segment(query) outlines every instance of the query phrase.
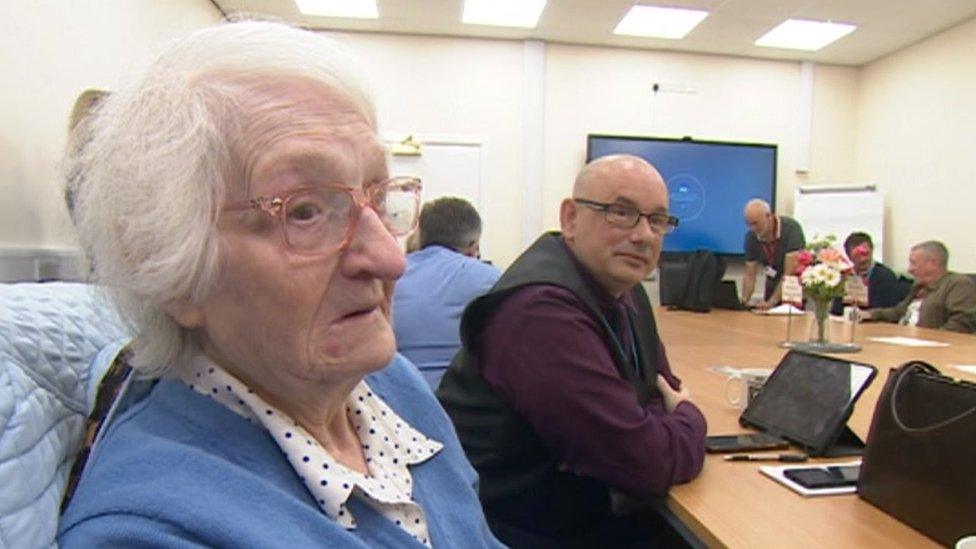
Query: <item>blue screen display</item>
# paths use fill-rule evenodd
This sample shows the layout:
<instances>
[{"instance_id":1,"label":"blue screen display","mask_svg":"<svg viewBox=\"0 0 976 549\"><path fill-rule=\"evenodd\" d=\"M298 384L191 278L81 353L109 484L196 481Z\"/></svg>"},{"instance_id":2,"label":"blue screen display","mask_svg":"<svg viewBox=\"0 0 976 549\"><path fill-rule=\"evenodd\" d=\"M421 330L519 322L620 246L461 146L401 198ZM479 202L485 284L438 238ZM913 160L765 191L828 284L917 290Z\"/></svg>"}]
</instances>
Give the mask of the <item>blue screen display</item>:
<instances>
[{"instance_id":1,"label":"blue screen display","mask_svg":"<svg viewBox=\"0 0 976 549\"><path fill-rule=\"evenodd\" d=\"M746 228L742 214L744 205L753 198L761 198L774 205L775 194L777 145L712 142L632 137L589 135L588 140L588 161L611 154L628 153L644 158L655 166L665 179L670 195L670 212L680 219L678 228L664 239L663 252L692 252L699 249L708 249L718 254L739 255L744 253L743 245Z\"/></svg>"}]
</instances>

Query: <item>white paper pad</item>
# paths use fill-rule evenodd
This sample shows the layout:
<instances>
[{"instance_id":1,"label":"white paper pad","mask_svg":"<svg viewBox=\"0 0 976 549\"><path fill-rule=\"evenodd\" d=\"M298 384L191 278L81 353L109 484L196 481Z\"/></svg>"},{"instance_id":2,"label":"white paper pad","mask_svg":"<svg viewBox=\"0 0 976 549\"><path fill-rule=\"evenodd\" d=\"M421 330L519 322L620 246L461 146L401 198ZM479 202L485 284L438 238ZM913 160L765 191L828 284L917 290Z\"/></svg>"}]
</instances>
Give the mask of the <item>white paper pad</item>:
<instances>
[{"instance_id":1,"label":"white paper pad","mask_svg":"<svg viewBox=\"0 0 976 549\"><path fill-rule=\"evenodd\" d=\"M976 375L976 365L953 365L953 367L957 369L967 373Z\"/></svg>"},{"instance_id":2,"label":"white paper pad","mask_svg":"<svg viewBox=\"0 0 976 549\"><path fill-rule=\"evenodd\" d=\"M724 376L729 377L739 374L740 369L731 366L723 365L708 366L708 370L718 373Z\"/></svg>"},{"instance_id":3,"label":"white paper pad","mask_svg":"<svg viewBox=\"0 0 976 549\"><path fill-rule=\"evenodd\" d=\"M867 338L873 341L897 345L912 347L948 347L949 343L901 336L889 336L887 337L873 337Z\"/></svg>"},{"instance_id":4,"label":"white paper pad","mask_svg":"<svg viewBox=\"0 0 976 549\"><path fill-rule=\"evenodd\" d=\"M786 314L800 315L805 314L805 311L794 306L788 303L784 303L764 311L756 309L752 311L758 314L769 315L788 315Z\"/></svg>"},{"instance_id":5,"label":"white paper pad","mask_svg":"<svg viewBox=\"0 0 976 549\"><path fill-rule=\"evenodd\" d=\"M825 468L829 465L836 466L860 465L861 460L851 462L816 465L795 465L795 464L783 466L760 466L760 472L772 479L782 484L797 493L806 497L846 494L851 494L856 492L856 486L850 486L810 489L802 486L792 481L784 476L783 471L790 469L795 469L817 467Z\"/></svg>"}]
</instances>

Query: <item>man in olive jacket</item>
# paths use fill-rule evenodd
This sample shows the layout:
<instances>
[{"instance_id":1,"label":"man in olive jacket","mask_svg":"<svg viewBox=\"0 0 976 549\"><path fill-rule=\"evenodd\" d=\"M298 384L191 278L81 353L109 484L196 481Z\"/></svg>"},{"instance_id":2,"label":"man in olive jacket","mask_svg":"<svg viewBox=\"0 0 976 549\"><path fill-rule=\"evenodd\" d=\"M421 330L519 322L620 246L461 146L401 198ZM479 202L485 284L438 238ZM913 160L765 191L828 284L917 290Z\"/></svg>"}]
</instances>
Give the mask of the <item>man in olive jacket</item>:
<instances>
[{"instance_id":1,"label":"man in olive jacket","mask_svg":"<svg viewBox=\"0 0 976 549\"><path fill-rule=\"evenodd\" d=\"M907 296L899 303L893 307L869 309L863 318L872 319L928 328L934 328L967 333L976 332L976 284L969 276L948 271L948 251L940 241L927 241L912 247L909 258L909 273L915 277L915 283Z\"/></svg>"}]
</instances>

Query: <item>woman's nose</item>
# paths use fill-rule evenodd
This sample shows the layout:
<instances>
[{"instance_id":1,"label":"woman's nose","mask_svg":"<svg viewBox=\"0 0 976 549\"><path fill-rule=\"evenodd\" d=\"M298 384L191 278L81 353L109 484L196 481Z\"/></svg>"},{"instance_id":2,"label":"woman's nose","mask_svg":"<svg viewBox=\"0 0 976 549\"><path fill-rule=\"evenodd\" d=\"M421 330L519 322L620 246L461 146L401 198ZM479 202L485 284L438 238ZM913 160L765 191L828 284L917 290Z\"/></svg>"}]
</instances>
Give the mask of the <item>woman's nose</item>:
<instances>
[{"instance_id":1,"label":"woman's nose","mask_svg":"<svg viewBox=\"0 0 976 549\"><path fill-rule=\"evenodd\" d=\"M344 252L341 265L345 276L367 276L384 280L397 280L405 271L405 257L400 245L389 231L375 211L369 207L363 207L351 234L349 244Z\"/></svg>"}]
</instances>

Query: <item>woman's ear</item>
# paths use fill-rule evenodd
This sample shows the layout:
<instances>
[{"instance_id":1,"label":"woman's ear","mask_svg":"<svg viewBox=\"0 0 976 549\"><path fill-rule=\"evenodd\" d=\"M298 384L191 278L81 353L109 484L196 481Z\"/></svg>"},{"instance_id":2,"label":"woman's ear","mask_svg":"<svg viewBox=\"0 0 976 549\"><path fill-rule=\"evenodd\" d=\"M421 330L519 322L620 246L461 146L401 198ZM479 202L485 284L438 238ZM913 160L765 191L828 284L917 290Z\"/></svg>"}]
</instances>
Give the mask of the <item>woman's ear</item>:
<instances>
[{"instance_id":1,"label":"woman's ear","mask_svg":"<svg viewBox=\"0 0 976 549\"><path fill-rule=\"evenodd\" d=\"M198 328L204 325L205 315L202 306L193 303L186 299L176 299L165 304L162 308L168 314L181 326L188 329Z\"/></svg>"}]
</instances>

